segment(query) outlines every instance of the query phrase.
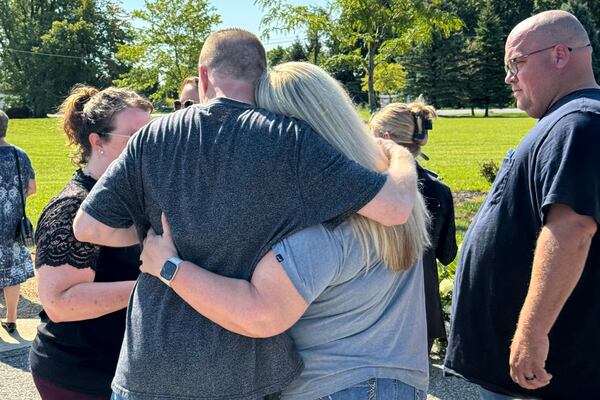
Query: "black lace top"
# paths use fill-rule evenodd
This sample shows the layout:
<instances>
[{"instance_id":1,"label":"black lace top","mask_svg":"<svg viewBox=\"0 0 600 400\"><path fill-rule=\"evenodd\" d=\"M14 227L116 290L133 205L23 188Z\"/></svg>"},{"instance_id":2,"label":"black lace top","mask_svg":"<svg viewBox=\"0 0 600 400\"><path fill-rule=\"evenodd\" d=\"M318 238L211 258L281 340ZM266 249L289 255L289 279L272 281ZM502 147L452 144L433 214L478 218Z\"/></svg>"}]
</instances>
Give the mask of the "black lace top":
<instances>
[{"instance_id":1,"label":"black lace top","mask_svg":"<svg viewBox=\"0 0 600 400\"><path fill-rule=\"evenodd\" d=\"M41 321L31 349L30 360L32 372L61 387L85 393L111 396L110 383L114 374L125 329L125 309L94 319L70 322L58 323L51 321L43 310L40 314ZM73 220L80 205L93 187L96 181L78 170L71 180L61 192L48 203L39 219L36 234L37 253L36 258L36 268L43 266L59 267L66 264L79 269L90 268L95 271L94 282L109 282L135 280L139 273L139 246L123 248L112 248L80 242L74 237L72 226Z\"/></svg>"},{"instance_id":2,"label":"black lace top","mask_svg":"<svg viewBox=\"0 0 600 400\"><path fill-rule=\"evenodd\" d=\"M58 196L52 198L41 214L36 232L36 239L37 251L35 264L38 269L41 265L56 266L67 264L79 269L88 267L96 270L100 246L77 241L73 233L72 224L79 207L95 183L94 178L84 175L81 171L77 171L71 180Z\"/></svg>"}]
</instances>

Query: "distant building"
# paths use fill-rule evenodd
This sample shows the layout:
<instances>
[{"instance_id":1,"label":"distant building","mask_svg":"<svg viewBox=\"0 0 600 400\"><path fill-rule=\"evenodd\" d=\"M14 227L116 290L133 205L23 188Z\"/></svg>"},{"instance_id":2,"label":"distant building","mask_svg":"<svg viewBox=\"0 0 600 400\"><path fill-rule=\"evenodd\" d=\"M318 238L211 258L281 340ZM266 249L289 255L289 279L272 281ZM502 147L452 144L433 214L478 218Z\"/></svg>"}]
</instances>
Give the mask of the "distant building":
<instances>
[{"instance_id":1,"label":"distant building","mask_svg":"<svg viewBox=\"0 0 600 400\"><path fill-rule=\"evenodd\" d=\"M379 95L380 105L381 109L391 103L395 102L397 99L398 95L397 94L393 95L381 94Z\"/></svg>"}]
</instances>

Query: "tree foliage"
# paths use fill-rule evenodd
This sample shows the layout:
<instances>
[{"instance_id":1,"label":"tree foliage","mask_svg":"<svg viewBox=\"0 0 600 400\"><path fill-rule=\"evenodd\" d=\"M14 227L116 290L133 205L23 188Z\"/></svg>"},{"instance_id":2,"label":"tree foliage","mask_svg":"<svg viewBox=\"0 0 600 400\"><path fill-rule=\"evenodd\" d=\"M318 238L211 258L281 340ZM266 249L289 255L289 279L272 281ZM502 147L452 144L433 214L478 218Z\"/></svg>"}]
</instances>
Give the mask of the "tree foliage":
<instances>
[{"instance_id":1,"label":"tree foliage","mask_svg":"<svg viewBox=\"0 0 600 400\"><path fill-rule=\"evenodd\" d=\"M287 52L287 60L285 61L307 61L308 54L307 53L304 48L302 44L299 40L295 40L290 47Z\"/></svg>"},{"instance_id":2,"label":"tree foliage","mask_svg":"<svg viewBox=\"0 0 600 400\"><path fill-rule=\"evenodd\" d=\"M571 13L577 17L587 31L593 51L592 54L592 64L595 77L597 81L600 80L600 32L599 25L594 20L594 16L591 11L589 6L585 1L577 0L569 0L561 5L561 9L562 9ZM600 16L595 16L600 19Z\"/></svg>"},{"instance_id":3,"label":"tree foliage","mask_svg":"<svg viewBox=\"0 0 600 400\"><path fill-rule=\"evenodd\" d=\"M221 22L220 17L206 0L145 0L145 8L132 11L132 17L141 20L143 26L132 44L121 45L116 57L131 67L130 71L122 74L116 82L119 86L126 86L138 91L146 93L152 91L150 98L155 101L160 101L168 97L174 97L182 80L188 76L197 74L198 57L204 41L215 26Z\"/></svg>"},{"instance_id":4,"label":"tree foliage","mask_svg":"<svg viewBox=\"0 0 600 400\"><path fill-rule=\"evenodd\" d=\"M332 29L331 11L329 7L294 5L284 3L280 0L257 0L254 2L266 12L261 21L263 27L262 36L266 38L270 37L271 32L284 33L288 33L300 29L305 30L307 38L307 49L310 54L313 63L318 64L319 56L322 49L324 40L330 33Z\"/></svg>"},{"instance_id":5,"label":"tree foliage","mask_svg":"<svg viewBox=\"0 0 600 400\"><path fill-rule=\"evenodd\" d=\"M488 0L481 13L476 30L476 35L469 47L468 60L470 68L470 76L467 97L472 105L485 108L485 116L488 116L489 106L501 106L507 104L510 100L510 91L504 82L505 72L503 67L504 63L504 40L501 35L503 29L500 18L495 14L490 0Z\"/></svg>"},{"instance_id":6,"label":"tree foliage","mask_svg":"<svg viewBox=\"0 0 600 400\"><path fill-rule=\"evenodd\" d=\"M405 86L406 76L407 74L403 66L395 63L381 62L374 68L374 89L376 93L389 95L396 94ZM368 90L368 78L363 76L363 83L362 90Z\"/></svg>"},{"instance_id":7,"label":"tree foliage","mask_svg":"<svg viewBox=\"0 0 600 400\"><path fill-rule=\"evenodd\" d=\"M461 27L461 21L439 7L441 0L424 1L420 0L332 0L328 7L322 8L299 7L287 5L280 0L257 0L258 3L268 10L267 15L263 20L267 32L271 29L288 31L299 27L328 30L338 43L341 52L356 60L357 50L362 57L359 65L367 79L369 105L372 110L376 106L374 70L380 62L390 62L413 44L428 41L434 31L441 32L447 35L451 32Z\"/></svg>"},{"instance_id":8,"label":"tree foliage","mask_svg":"<svg viewBox=\"0 0 600 400\"><path fill-rule=\"evenodd\" d=\"M415 46L408 50L400 60L407 72L406 83L403 93L412 98L416 98L421 95L425 96L428 102L437 108L444 107L458 108L464 105L464 88L467 83L468 77L465 70L466 64L465 59L466 55L464 50L466 39L464 33L458 32L446 38L439 34L434 34L431 42Z\"/></svg>"},{"instance_id":9,"label":"tree foliage","mask_svg":"<svg viewBox=\"0 0 600 400\"><path fill-rule=\"evenodd\" d=\"M115 59L114 54L119 44L127 42L131 37L131 32L123 11L115 2L107 0L48 1L36 0L0 0L0 46L2 50L0 57L0 90L13 98L16 106L26 106L32 110L34 116L41 117L54 110L75 83L85 83L97 86L108 86L116 76L126 68Z\"/></svg>"}]
</instances>

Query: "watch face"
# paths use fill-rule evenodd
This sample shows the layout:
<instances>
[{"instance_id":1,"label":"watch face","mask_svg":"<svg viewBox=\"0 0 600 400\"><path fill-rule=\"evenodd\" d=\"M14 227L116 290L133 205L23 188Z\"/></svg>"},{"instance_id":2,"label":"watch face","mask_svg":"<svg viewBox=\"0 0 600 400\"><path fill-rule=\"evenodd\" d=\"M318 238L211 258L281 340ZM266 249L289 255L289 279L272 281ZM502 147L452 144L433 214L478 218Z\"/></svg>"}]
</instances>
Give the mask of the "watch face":
<instances>
[{"instance_id":1,"label":"watch face","mask_svg":"<svg viewBox=\"0 0 600 400\"><path fill-rule=\"evenodd\" d=\"M166 280L169 281L172 279L177 269L177 267L174 263L169 260L167 260L163 266L160 272L161 277Z\"/></svg>"}]
</instances>

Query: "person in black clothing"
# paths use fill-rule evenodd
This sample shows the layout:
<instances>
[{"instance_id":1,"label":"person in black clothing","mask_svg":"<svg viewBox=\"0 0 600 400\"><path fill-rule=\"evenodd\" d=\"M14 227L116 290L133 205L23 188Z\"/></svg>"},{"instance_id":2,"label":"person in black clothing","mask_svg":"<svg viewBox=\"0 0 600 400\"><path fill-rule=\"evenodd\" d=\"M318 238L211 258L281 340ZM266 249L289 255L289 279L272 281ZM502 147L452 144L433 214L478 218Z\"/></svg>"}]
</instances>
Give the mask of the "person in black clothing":
<instances>
[{"instance_id":1,"label":"person in black clothing","mask_svg":"<svg viewBox=\"0 0 600 400\"><path fill-rule=\"evenodd\" d=\"M43 400L76 399L109 399L111 394L110 384L115 370L125 328L125 308L139 271L139 251L138 247L110 248L77 241L73 235L72 222L81 203L110 164L124 149L131 135L151 120L152 104L133 92L121 89L111 88L99 91L91 87L79 86L74 88L61 107L64 120L64 129L71 144L77 147L73 162L81 167L60 193L50 201L41 214L36 234L37 253L35 265L37 270L39 294L43 309L40 314L41 322L30 352L31 371L37 388Z\"/></svg>"},{"instance_id":2,"label":"person in black clothing","mask_svg":"<svg viewBox=\"0 0 600 400\"><path fill-rule=\"evenodd\" d=\"M431 219L429 230L431 245L426 251L423 258L428 338L428 343L430 352L435 339L445 339L446 335L439 289L437 259L444 265L448 265L455 259L457 252L457 246L455 236L454 205L451 192L448 186L443 183L438 179L436 174L422 167L417 162L417 170L420 190L425 200ZM427 105L420 101L408 104L392 103L385 107L373 116L370 121L370 130L377 137L391 140L405 147L416 157L421 154L421 149L428 141L427 129L431 129L431 120L437 116L433 107Z\"/></svg>"}]
</instances>

